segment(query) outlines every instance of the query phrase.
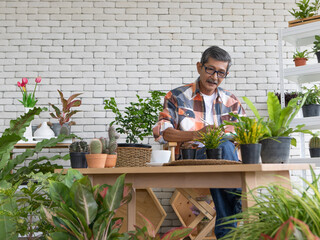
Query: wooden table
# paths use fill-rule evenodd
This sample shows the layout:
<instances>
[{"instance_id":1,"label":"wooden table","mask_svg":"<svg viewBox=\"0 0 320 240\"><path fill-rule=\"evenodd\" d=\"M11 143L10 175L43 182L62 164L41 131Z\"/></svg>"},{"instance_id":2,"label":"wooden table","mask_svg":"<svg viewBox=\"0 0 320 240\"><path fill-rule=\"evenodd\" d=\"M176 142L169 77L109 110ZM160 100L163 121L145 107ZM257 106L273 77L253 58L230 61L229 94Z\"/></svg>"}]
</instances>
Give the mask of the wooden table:
<instances>
[{"instance_id":1,"label":"wooden table","mask_svg":"<svg viewBox=\"0 0 320 240\"><path fill-rule=\"evenodd\" d=\"M94 185L99 184L113 184L119 175L126 173L126 182L131 183L134 189L159 188L242 188L242 192L246 193L257 186L266 185L270 183L278 183L290 189L292 184L287 180L282 178L283 177L290 179L290 170L296 170L309 169L309 164L238 164L236 165L214 165L180 166L148 167L134 167L94 169L93 168L79 169L81 173L90 177ZM134 191L132 199L128 206L128 230L134 230L136 206L135 192ZM253 202L244 198L242 200L242 207L246 208L253 205ZM64 169L65 174L68 169Z\"/></svg>"},{"instance_id":2,"label":"wooden table","mask_svg":"<svg viewBox=\"0 0 320 240\"><path fill-rule=\"evenodd\" d=\"M35 148L35 147L37 143L31 143L25 142L27 143L18 143L14 145L14 148L18 149L22 149ZM71 143L59 143L54 146L49 148L67 148L69 147Z\"/></svg>"}]
</instances>

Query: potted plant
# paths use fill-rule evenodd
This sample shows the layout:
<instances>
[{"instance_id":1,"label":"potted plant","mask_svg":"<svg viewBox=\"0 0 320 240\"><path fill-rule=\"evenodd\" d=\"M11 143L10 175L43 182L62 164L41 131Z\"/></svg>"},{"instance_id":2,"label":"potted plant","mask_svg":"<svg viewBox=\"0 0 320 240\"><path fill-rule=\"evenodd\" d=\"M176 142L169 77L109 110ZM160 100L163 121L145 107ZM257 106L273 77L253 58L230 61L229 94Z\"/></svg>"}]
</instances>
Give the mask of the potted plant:
<instances>
[{"instance_id":1,"label":"potted plant","mask_svg":"<svg viewBox=\"0 0 320 240\"><path fill-rule=\"evenodd\" d=\"M152 128L158 120L158 113L162 108L161 101L161 97L166 94L159 91L150 91L151 96L144 99L137 94L138 102L130 102L129 106L125 107L123 114L119 109L117 103L113 97L109 100L105 100L105 109L111 110L115 115L115 120L111 122L110 127L114 124L118 126L116 129L117 133L126 134L126 143L119 143L117 151L118 155L117 166L145 166L147 162L150 162L151 154L151 146L146 144L138 144L138 140L143 141L144 137L152 135Z\"/></svg>"},{"instance_id":2,"label":"potted plant","mask_svg":"<svg viewBox=\"0 0 320 240\"><path fill-rule=\"evenodd\" d=\"M318 63L320 63L320 35L315 35L315 41L312 43L314 44L313 51L316 55L317 57Z\"/></svg>"},{"instance_id":3,"label":"potted plant","mask_svg":"<svg viewBox=\"0 0 320 240\"><path fill-rule=\"evenodd\" d=\"M262 118L257 119L244 116L240 116L236 114L230 113L231 116L236 118L238 121L235 122L225 121L225 125L230 125L234 127L233 139L236 143L236 144L240 146L242 161L242 163L247 164L258 164L260 161L261 145L260 141L265 135L267 130L266 125Z\"/></svg>"},{"instance_id":4,"label":"potted plant","mask_svg":"<svg viewBox=\"0 0 320 240\"><path fill-rule=\"evenodd\" d=\"M195 159L197 150L198 148L198 144L191 142L183 142L180 147L181 151L181 153L182 159L186 160L187 159Z\"/></svg>"},{"instance_id":5,"label":"potted plant","mask_svg":"<svg viewBox=\"0 0 320 240\"><path fill-rule=\"evenodd\" d=\"M310 130L303 130L304 124L298 125L294 128L289 126L291 122L297 114L303 105L306 99L307 95L306 94L303 98L299 97L290 100L287 107L282 108L278 99L274 92L268 92L267 107L268 105L268 119L266 125L267 130L264 136L264 139L260 141L262 145L261 150L261 157L262 163L284 163L288 162L290 150L290 144L296 147L296 139L291 137L290 138L290 134L297 132L310 133ZM258 119L261 118L259 113L251 101L247 98L243 97L244 100L249 107Z\"/></svg>"},{"instance_id":6,"label":"potted plant","mask_svg":"<svg viewBox=\"0 0 320 240\"><path fill-rule=\"evenodd\" d=\"M50 113L50 116L55 119L58 119L59 123L60 124L57 124L53 123L53 132L54 130L56 137L60 134L69 135L71 126L72 125L76 124L74 123L76 122L72 121L68 124L67 124L70 120L71 117L78 112L80 111L78 110L71 110L71 108L75 107L79 107L81 104L81 100L73 100L78 96L82 94L82 93L73 94L67 99L64 98L63 94L60 90L56 90L59 92L60 98L62 104L62 108L61 110L53 104L49 103L53 108L55 111L55 113Z\"/></svg>"},{"instance_id":7,"label":"potted plant","mask_svg":"<svg viewBox=\"0 0 320 240\"><path fill-rule=\"evenodd\" d=\"M305 93L299 92L299 96L301 97L306 96L306 100L302 108L304 118L305 117L320 116L320 88L316 85L312 85L314 86L310 88L304 87L303 86L303 90L307 91Z\"/></svg>"},{"instance_id":8,"label":"potted plant","mask_svg":"<svg viewBox=\"0 0 320 240\"><path fill-rule=\"evenodd\" d=\"M300 8L298 10L292 9L293 10L288 12L292 15L293 15L296 20L290 21L289 22L289 27L302 24L302 23L306 22L306 23L313 19L312 18L317 16L320 5L319 0L315 0L312 4L310 4L310 0L301 0L295 4Z\"/></svg>"},{"instance_id":9,"label":"potted plant","mask_svg":"<svg viewBox=\"0 0 320 240\"><path fill-rule=\"evenodd\" d=\"M86 141L74 141L76 142L71 143L69 147L69 149L71 165L72 168L87 168L87 164L86 160L85 155L89 153L89 147Z\"/></svg>"},{"instance_id":10,"label":"potted plant","mask_svg":"<svg viewBox=\"0 0 320 240\"><path fill-rule=\"evenodd\" d=\"M206 154L208 159L222 159L222 149L218 146L225 141L224 137L225 131L224 133L224 128L221 124L220 126L211 128L212 129L208 128L207 127L205 132L200 132L200 137L195 141L197 141L203 144L206 148Z\"/></svg>"},{"instance_id":11,"label":"potted plant","mask_svg":"<svg viewBox=\"0 0 320 240\"><path fill-rule=\"evenodd\" d=\"M301 51L296 50L296 51L293 55L293 57L295 64L296 67L306 65L306 63L308 59L309 52L306 50L299 52Z\"/></svg>"},{"instance_id":12,"label":"potted plant","mask_svg":"<svg viewBox=\"0 0 320 240\"><path fill-rule=\"evenodd\" d=\"M294 98L298 97L298 92L294 91L291 92L287 91L285 93L284 91L284 96L285 106L287 106L289 101ZM281 101L281 93L277 92L275 94L279 100L280 103Z\"/></svg>"},{"instance_id":13,"label":"potted plant","mask_svg":"<svg viewBox=\"0 0 320 240\"><path fill-rule=\"evenodd\" d=\"M117 159L117 155L116 151L117 147L117 139L120 137L115 130L116 129L112 126L110 126L108 130L108 134L109 140L108 140L105 138L101 137L100 140L102 143L102 153L103 153L107 154L107 158L106 160L105 167L108 168L115 167Z\"/></svg>"},{"instance_id":14,"label":"potted plant","mask_svg":"<svg viewBox=\"0 0 320 240\"><path fill-rule=\"evenodd\" d=\"M309 148L310 156L311 158L316 157L320 157L320 136L319 138L320 132L316 132L318 133L313 133L313 135L309 142Z\"/></svg>"},{"instance_id":15,"label":"potted plant","mask_svg":"<svg viewBox=\"0 0 320 240\"><path fill-rule=\"evenodd\" d=\"M89 145L90 153L85 155L86 157L87 163L89 168L104 168L106 163L107 155L105 149L103 148L104 146L101 140L96 138L97 139L92 139Z\"/></svg>"}]
</instances>

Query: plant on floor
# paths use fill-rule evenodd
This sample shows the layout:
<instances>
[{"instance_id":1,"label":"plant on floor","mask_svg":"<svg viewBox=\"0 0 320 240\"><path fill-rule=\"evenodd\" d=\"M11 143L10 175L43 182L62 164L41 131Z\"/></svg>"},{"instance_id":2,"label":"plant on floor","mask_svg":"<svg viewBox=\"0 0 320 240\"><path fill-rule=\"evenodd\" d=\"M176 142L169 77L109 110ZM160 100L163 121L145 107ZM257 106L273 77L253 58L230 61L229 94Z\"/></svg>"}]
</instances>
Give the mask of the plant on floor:
<instances>
[{"instance_id":1,"label":"plant on floor","mask_svg":"<svg viewBox=\"0 0 320 240\"><path fill-rule=\"evenodd\" d=\"M296 4L299 8L298 10L292 9L293 10L288 12L296 18L294 19L301 19L311 17L318 14L319 6L319 0L314 0L316 1L312 4L313 6L310 5L310 0L301 0L297 3Z\"/></svg>"},{"instance_id":2,"label":"plant on floor","mask_svg":"<svg viewBox=\"0 0 320 240\"><path fill-rule=\"evenodd\" d=\"M124 234L118 233L122 223L121 218L114 218L115 211L122 205L130 201L131 197L131 190L125 191L125 174L119 176L113 186L106 185L100 185L92 186L91 182L87 176L73 181L63 181L65 182L50 181L49 186L49 195L51 199L57 206L52 208L42 207L42 220L47 221L55 228L55 232L50 234L49 239L57 240L66 239L106 240L119 239ZM72 179L72 171L69 178ZM105 190L106 186L109 189Z\"/></svg>"},{"instance_id":3,"label":"plant on floor","mask_svg":"<svg viewBox=\"0 0 320 240\"><path fill-rule=\"evenodd\" d=\"M124 113L121 113L115 100L112 96L109 100L105 100L105 105L104 109L109 109L116 115L115 120L111 122L110 126L116 123L119 127L116 128L117 132L122 134L126 134L126 143L138 143L138 139L139 140L143 141L144 137L152 135L152 128L158 119L158 112L162 109L161 100L161 96L164 96L166 94L159 91L150 91L151 95L151 99L150 97L143 99L137 93L138 103L130 102L130 105L126 107Z\"/></svg>"},{"instance_id":4,"label":"plant on floor","mask_svg":"<svg viewBox=\"0 0 320 240\"><path fill-rule=\"evenodd\" d=\"M78 96L82 94L82 93L73 94L67 99L64 98L63 94L60 90L56 90L59 92L60 98L62 104L62 108L61 110L53 104L49 103L52 108L54 109L55 113L50 113L50 116L55 119L58 119L59 123L61 126L60 134L69 135L70 131L67 127L63 126L64 124L69 122L71 117L78 112L81 112L78 110L71 110L71 108L75 107L79 107L81 104L81 100L73 100ZM68 124L71 125L76 123L72 121Z\"/></svg>"},{"instance_id":5,"label":"plant on floor","mask_svg":"<svg viewBox=\"0 0 320 240\"><path fill-rule=\"evenodd\" d=\"M320 200L319 183L320 175L317 176L312 168L310 168L312 178L311 182L303 178L300 179L308 186L305 188L294 186L294 190L290 190L280 185L275 184L267 186L261 186L256 189L252 189L248 196L243 197L250 197L255 202L254 206L248 208L241 213L230 217L230 219L236 218L236 220L231 220L227 222L237 222L241 223L237 228L233 228L223 239L239 239L244 240L261 239L261 235L267 235L273 238L287 220L294 218L304 222L309 228L313 235L320 236L320 219L319 212ZM261 188L260 194L255 196L254 192ZM298 229L304 231L304 227L300 225ZM297 237L289 239L306 239ZM279 238L283 240L288 238Z\"/></svg>"},{"instance_id":6,"label":"plant on floor","mask_svg":"<svg viewBox=\"0 0 320 240\"><path fill-rule=\"evenodd\" d=\"M287 107L282 108L280 103L276 95L272 92L268 92L267 106L268 108L268 118L266 126L267 130L266 134L264 136L265 138L282 137L286 137L295 132L311 133L309 130L303 130L304 124L298 125L294 128L289 126L290 124L299 111L306 101L307 96L306 94L303 98L299 97L290 100ZM255 106L253 104L247 97L243 97L244 100L249 107L258 119L261 119L261 117ZM291 142L292 146L296 146L296 139L292 137Z\"/></svg>"}]
</instances>

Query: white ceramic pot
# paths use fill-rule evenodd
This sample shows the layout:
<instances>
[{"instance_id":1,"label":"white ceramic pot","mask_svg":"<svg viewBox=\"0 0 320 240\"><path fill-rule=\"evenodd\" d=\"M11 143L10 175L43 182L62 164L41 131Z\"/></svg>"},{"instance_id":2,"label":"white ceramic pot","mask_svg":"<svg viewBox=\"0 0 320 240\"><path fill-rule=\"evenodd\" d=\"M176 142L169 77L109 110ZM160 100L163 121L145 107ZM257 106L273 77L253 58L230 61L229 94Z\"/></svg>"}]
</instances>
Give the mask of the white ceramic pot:
<instances>
[{"instance_id":1,"label":"white ceramic pot","mask_svg":"<svg viewBox=\"0 0 320 240\"><path fill-rule=\"evenodd\" d=\"M47 122L43 122L41 125L41 127L37 129L34 133L34 139L38 140L45 139L49 139L53 137L55 137L55 135L51 128L47 125Z\"/></svg>"},{"instance_id":2,"label":"white ceramic pot","mask_svg":"<svg viewBox=\"0 0 320 240\"><path fill-rule=\"evenodd\" d=\"M32 130L32 121L31 121L29 126L25 128L27 129L26 130L23 136L29 141L27 142L32 141L33 141ZM26 114L27 113L28 113L29 110L34 108L26 108L24 109Z\"/></svg>"},{"instance_id":3,"label":"white ceramic pot","mask_svg":"<svg viewBox=\"0 0 320 240\"><path fill-rule=\"evenodd\" d=\"M151 157L151 163L168 163L170 161L171 151L169 150L152 150Z\"/></svg>"}]
</instances>

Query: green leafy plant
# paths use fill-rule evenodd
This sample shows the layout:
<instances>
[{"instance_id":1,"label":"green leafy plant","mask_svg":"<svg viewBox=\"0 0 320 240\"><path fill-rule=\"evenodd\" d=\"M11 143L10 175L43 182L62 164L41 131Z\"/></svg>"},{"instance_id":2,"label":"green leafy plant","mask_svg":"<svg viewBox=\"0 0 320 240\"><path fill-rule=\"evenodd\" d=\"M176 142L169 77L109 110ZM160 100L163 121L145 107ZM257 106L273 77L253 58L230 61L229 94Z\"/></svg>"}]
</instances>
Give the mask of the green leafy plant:
<instances>
[{"instance_id":1,"label":"green leafy plant","mask_svg":"<svg viewBox=\"0 0 320 240\"><path fill-rule=\"evenodd\" d=\"M267 131L266 127L266 123L264 122L262 118L257 119L244 116L240 116L236 114L230 113L230 115L238 120L239 121L235 122L225 121L225 124L233 126L234 128L235 133L232 133L234 137L234 141L238 144L257 144L265 135Z\"/></svg>"},{"instance_id":2,"label":"green leafy plant","mask_svg":"<svg viewBox=\"0 0 320 240\"><path fill-rule=\"evenodd\" d=\"M298 10L292 9L293 10L288 12L296 18L294 19L301 19L311 17L317 14L319 9L319 0L315 0L312 7L310 4L310 0L302 0L295 4L300 8Z\"/></svg>"},{"instance_id":3,"label":"green leafy plant","mask_svg":"<svg viewBox=\"0 0 320 240\"><path fill-rule=\"evenodd\" d=\"M74 170L69 173L69 178L65 181L61 182L53 181L49 181L49 195L51 199L57 206L53 208L42 207L43 215L43 220L48 222L55 228L55 232L50 234L49 239L59 239L107 240L118 239L123 235L118 232L121 226L121 218L114 218L115 211L122 205L128 202L131 197L131 192L127 191L124 198L124 191L125 187L124 183L125 175L120 175L113 186L106 185L100 185L92 186L90 179L86 177L77 178L74 182L69 180L73 178ZM105 190L106 186L109 189Z\"/></svg>"},{"instance_id":4,"label":"green leafy plant","mask_svg":"<svg viewBox=\"0 0 320 240\"><path fill-rule=\"evenodd\" d=\"M200 137L195 140L202 143L205 145L206 149L214 149L218 148L218 146L226 140L223 138L225 133L224 132L224 128L221 124L220 126L211 128L212 129L208 128L207 127L205 132L201 132L199 133Z\"/></svg>"},{"instance_id":5,"label":"green leafy plant","mask_svg":"<svg viewBox=\"0 0 320 240\"><path fill-rule=\"evenodd\" d=\"M60 90L56 90L59 92L60 98L62 105L62 110L61 110L53 104L49 103L53 108L55 111L55 113L50 113L50 116L55 119L58 119L61 126L65 123L69 122L69 121L71 117L72 116L78 112L81 112L78 110L71 110L71 108L75 107L79 107L81 104L81 100L73 100L78 96L82 94L83 93L79 93L71 95L68 99L65 99L62 92Z\"/></svg>"},{"instance_id":6,"label":"green leafy plant","mask_svg":"<svg viewBox=\"0 0 320 240\"><path fill-rule=\"evenodd\" d=\"M303 87L301 88L306 92L299 92L298 96L302 97L306 96L306 99L304 105L319 104L320 104L320 89L317 85L313 85L311 88Z\"/></svg>"},{"instance_id":7,"label":"green leafy plant","mask_svg":"<svg viewBox=\"0 0 320 240\"><path fill-rule=\"evenodd\" d=\"M320 51L320 35L315 35L315 41L313 42L314 46L313 48L313 52L316 53Z\"/></svg>"},{"instance_id":8,"label":"green leafy plant","mask_svg":"<svg viewBox=\"0 0 320 240\"><path fill-rule=\"evenodd\" d=\"M286 137L295 132L312 133L308 130L303 130L304 124L298 125L294 128L289 126L291 122L297 114L306 101L307 96L306 94L303 98L299 97L291 99L286 107L282 108L278 99L274 92L268 92L267 107L268 105L268 118L266 126L267 131L264 137L266 138L281 137ZM247 97L243 97L244 100L249 107L258 119L262 119L258 111L251 101ZM292 146L296 146L296 139L292 137L291 142Z\"/></svg>"},{"instance_id":9,"label":"green leafy plant","mask_svg":"<svg viewBox=\"0 0 320 240\"><path fill-rule=\"evenodd\" d=\"M298 51L297 48L295 53L294 51L293 58L293 59L302 58L304 58L308 60L308 58L309 52L306 50L302 51Z\"/></svg>"},{"instance_id":10,"label":"green leafy plant","mask_svg":"<svg viewBox=\"0 0 320 240\"><path fill-rule=\"evenodd\" d=\"M161 100L161 96L164 96L166 94L159 91L150 91L151 95L151 99L150 97L143 99L137 93L138 103L130 102L130 105L126 107L124 113L121 113L113 96L110 100L105 100L105 105L104 109L110 109L116 115L115 120L111 122L110 126L112 126L114 123L118 125L117 132L127 135L126 140L127 143L137 143L139 138L142 142L143 138L152 134L152 128L158 119L158 112L162 109Z\"/></svg>"},{"instance_id":11,"label":"green leafy plant","mask_svg":"<svg viewBox=\"0 0 320 240\"><path fill-rule=\"evenodd\" d=\"M305 223L309 228L312 234L320 237L320 220L319 211L320 201L319 182L320 176L315 174L314 170L310 167L312 179L311 182L303 178L300 179L307 184L307 188L304 188L293 185L294 190L290 190L280 185L276 184L265 186L261 186L256 189L252 189L248 195L242 196L246 198L249 197L255 202L254 206L248 208L241 213L231 216L227 219L233 219L223 223L226 224L232 222L242 223L237 228L233 228L223 239L238 239L245 240L260 239L262 233L263 234L274 238L283 225L289 219L295 218ZM306 229L303 224L298 226L298 229L305 231ZM279 238L282 239L307 239L302 237L301 238L295 237L297 238ZM256 196L255 191L259 190L260 194Z\"/></svg>"},{"instance_id":12,"label":"green leafy plant","mask_svg":"<svg viewBox=\"0 0 320 240\"><path fill-rule=\"evenodd\" d=\"M294 91L292 92L284 92L285 106L287 106L289 101L294 98L298 97L298 92ZM281 94L278 92L275 93L275 94L277 97L279 101L280 103L281 101Z\"/></svg>"}]
</instances>

